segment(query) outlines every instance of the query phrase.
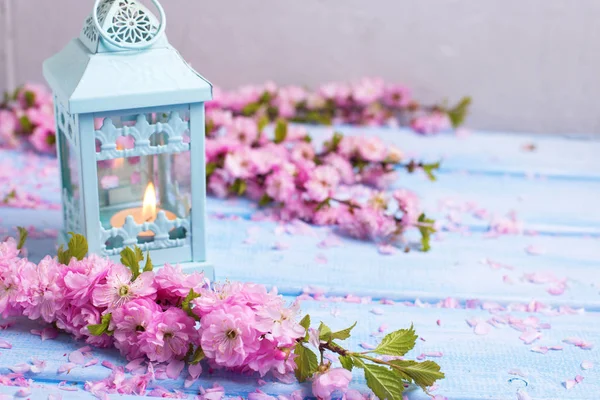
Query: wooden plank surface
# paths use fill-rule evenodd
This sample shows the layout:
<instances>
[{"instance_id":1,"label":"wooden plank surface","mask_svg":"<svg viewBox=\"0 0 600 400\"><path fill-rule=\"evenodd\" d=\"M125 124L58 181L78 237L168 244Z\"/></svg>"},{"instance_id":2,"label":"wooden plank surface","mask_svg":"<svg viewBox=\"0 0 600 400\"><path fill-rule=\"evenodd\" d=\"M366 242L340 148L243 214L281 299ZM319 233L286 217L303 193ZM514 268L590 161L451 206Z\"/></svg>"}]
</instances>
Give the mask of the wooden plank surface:
<instances>
[{"instance_id":1,"label":"wooden plank surface","mask_svg":"<svg viewBox=\"0 0 600 400\"><path fill-rule=\"evenodd\" d=\"M597 349L585 350L562 342L565 338L576 337L596 344L600 344L600 314L594 313L554 316L534 315L552 327L542 330L542 339L529 346L518 338L522 333L502 324L485 336L475 335L465 320L476 318L486 321L493 317L490 312L481 310L418 308L401 305L359 304L332 302L304 301L301 306L304 312L311 314L313 321L325 320L335 329L342 329L359 320L352 339L344 344L353 351L363 351L362 344L373 344L380 340L379 328L384 324L388 326L387 331L404 327L413 323L421 338L409 356L416 357L422 354L433 354L437 357L426 357L439 363L447 376L433 392L454 400L497 399L516 399L517 390L524 388L532 398L541 400L568 399L596 399L600 390L600 357ZM0 373L7 373L10 366L29 361L32 355L32 345L36 348L34 356L47 362L46 370L33 376L36 382L52 387L62 381L81 387L85 381L96 381L108 376L111 371L99 365L83 369L78 366L67 375L57 375L56 370L67 361L68 354L82 346L63 334L57 340L42 342L27 332L35 325L26 321L2 333L2 338L12 343L13 350L0 350ZM258 386L258 378L218 372L212 375L206 374L192 388L183 391L189 394L197 393L198 386L210 387L216 382L224 386L228 397L246 396ZM288 394L307 385L277 383L267 379L267 383L259 388L270 395ZM100 361L107 360L118 366L126 363L115 351L93 349L93 356ZM573 379L577 374L584 377L583 382L570 390L566 390L561 383L568 379ZM165 388L182 390L183 377L176 381L168 380L156 382ZM530 351L533 346L551 346L560 345L564 349L541 354ZM532 315L518 312L498 311L495 315L505 317L509 315L522 320ZM360 373L355 373L354 389L366 390L365 382ZM423 400L430 398L420 391L408 392L408 399ZM595 367L589 370L582 370L581 363L586 360L594 363ZM15 393L14 388L0 388L0 393Z\"/></svg>"},{"instance_id":2,"label":"wooden plank surface","mask_svg":"<svg viewBox=\"0 0 600 400\"><path fill-rule=\"evenodd\" d=\"M392 330L413 323L422 338L414 354L442 352L444 357L436 358L448 375L435 392L453 399L514 399L523 388L534 399L596 399L600 390L600 361L596 347L586 350L562 343L563 350L540 354L530 351L531 346L558 346L567 337L575 336L600 345L600 211L596 205L600 194L600 140L590 137L525 136L475 133L465 138L443 135L432 138L389 129L361 129L342 127L343 132L376 134L402 147L408 155L431 161L444 158L438 182L427 182L422 175L401 175L398 184L420 194L426 211L448 227L458 223L453 232L439 234L430 253L411 252L382 255L373 244L335 237L330 229L252 220L253 206L244 200L208 200L208 256L215 266L218 279L247 280L275 286L290 299L306 291L341 297L332 302L303 301L303 310L340 328L359 320L356 336L348 346L358 350L360 343L376 343L372 335L384 321ZM55 373L69 352L81 346L64 337L38 345L39 338L28 335L32 323L19 323L18 327L0 332L0 336L14 343L13 350L0 350L0 374L12 365L29 360L32 344L41 349L35 355L48 361L48 369L33 379L46 387L36 389L35 395L46 396L63 379L77 384L106 377L110 371L100 366L72 371L66 378ZM515 310L567 306L588 310L583 314L550 316L540 313L530 314L551 325L540 341L528 346L519 340L520 332L502 325L484 336L475 335L465 321L474 318L489 319L492 315L478 306L496 308L495 304ZM62 225L61 211L0 208L0 231L4 232L18 225L33 226L37 232L27 245L33 260L54 251L56 241L51 236ZM0 162L10 162L24 171L14 180L52 206L60 204L55 160L42 157L34 168L22 154L0 150ZM257 387L257 379L220 373L203 377L200 383L206 387L217 381L224 385L228 396L245 396ZM492 215L501 217L514 210L525 234L489 238L486 233ZM348 294L377 300L385 298L416 305L442 304L460 309L410 307L405 305L351 304L339 301ZM298 387L269 382L260 388L270 394L288 394ZM119 365L124 362L114 352L94 350L95 355ZM585 381L568 391L560 383L581 374ZM318 141L332 131L327 128L309 128ZM550 281L566 282L564 293L556 294ZM586 359L597 364L593 370L583 371L579 364ZM481 219L472 215L475 208L488 210L489 217ZM160 382L169 388L181 388L181 381ZM64 399L80 398L81 393L61 392ZM426 399L422 392L412 392L408 399ZM0 387L0 393L14 394L15 389ZM515 312L509 314L522 319L531 315ZM364 389L364 381L358 378L355 388ZM465 305L478 304L477 309L464 309ZM371 312L376 306L383 315ZM521 371L524 377L509 374Z\"/></svg>"}]
</instances>

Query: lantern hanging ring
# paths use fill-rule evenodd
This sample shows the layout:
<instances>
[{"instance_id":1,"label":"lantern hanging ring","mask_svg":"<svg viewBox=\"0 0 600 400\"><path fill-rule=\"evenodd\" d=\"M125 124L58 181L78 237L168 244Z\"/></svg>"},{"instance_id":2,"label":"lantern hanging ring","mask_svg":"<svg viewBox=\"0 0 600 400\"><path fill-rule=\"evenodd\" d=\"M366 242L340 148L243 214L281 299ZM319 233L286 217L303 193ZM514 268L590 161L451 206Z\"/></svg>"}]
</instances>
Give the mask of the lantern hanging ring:
<instances>
[{"instance_id":1,"label":"lantern hanging ring","mask_svg":"<svg viewBox=\"0 0 600 400\"><path fill-rule=\"evenodd\" d=\"M135 43L116 40L107 33L100 25L98 18L98 9L102 0L95 0L92 15L94 25L104 40L108 43L116 47L125 49L140 50L152 46L159 40L160 40L166 28L166 14L163 7L158 0L151 0L159 12L160 25L157 31L152 38Z\"/></svg>"}]
</instances>

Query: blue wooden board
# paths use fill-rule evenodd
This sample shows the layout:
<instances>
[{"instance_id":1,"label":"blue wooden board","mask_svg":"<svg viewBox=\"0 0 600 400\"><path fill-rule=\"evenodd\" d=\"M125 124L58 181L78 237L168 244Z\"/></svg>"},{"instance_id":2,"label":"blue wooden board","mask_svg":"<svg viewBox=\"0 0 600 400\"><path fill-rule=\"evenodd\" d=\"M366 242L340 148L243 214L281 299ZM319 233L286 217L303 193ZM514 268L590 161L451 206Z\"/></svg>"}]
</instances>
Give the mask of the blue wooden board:
<instances>
[{"instance_id":1,"label":"blue wooden board","mask_svg":"<svg viewBox=\"0 0 600 400\"><path fill-rule=\"evenodd\" d=\"M524 388L533 399L596 399L600 388L600 357L597 350L584 350L561 342L566 338L576 336L588 341L600 343L600 313L550 317L537 314L542 322L551 324L551 329L543 330L543 337L531 346L518 339L521 333L507 326L492 329L488 335L476 336L465 320L475 318L488 319L493 316L487 311L474 310L407 307L403 305L357 304L330 302L303 301L302 310L310 314L315 324L320 320L327 321L333 329L343 329L359 320L353 337L343 344L355 351L364 351L360 344L375 344L381 337L377 332L383 323L391 330L406 327L413 323L421 338L409 356L416 357L421 354L442 353L442 357L427 357L440 364L447 377L434 392L455 400L496 399L516 399L517 390ZM68 353L84 346L63 335L52 341L40 343L40 339L29 334L28 330L38 326L24 320L16 327L3 332L2 338L14 344L12 350L0 350L0 373L8 373L7 367L29 361L32 355L47 362L46 370L32 377L36 382L52 387L62 381L80 388L87 380L98 381L108 376L111 371L99 365L87 368L76 367L67 375L56 375L57 369L67 362ZM159 381L159 385L169 389L179 389L189 394L197 393L198 386L210 387L216 382L224 386L228 397L245 396L259 386L257 376L247 377L218 372L212 375L203 375L197 383L187 390L183 390L183 379ZM259 388L270 395L288 394L304 386L297 384L289 385L269 381ZM93 356L100 361L107 360L118 366L126 363L115 351L94 349ZM563 350L539 354L530 350L534 345L545 346L563 345ZM561 383L568 379L572 379L577 375L584 376L584 381L571 390L566 390ZM359 390L367 390L361 372L355 372L355 380L352 387ZM419 390L407 393L410 400L424 400L429 398ZM595 367L589 370L582 370L581 363L586 360L594 363ZM529 314L501 312L520 319L528 318ZM15 393L15 388L3 388L0 393ZM80 391L77 398L93 398ZM42 347L32 353L32 345ZM376 308L382 315L375 315L372 311ZM525 376L513 375L520 372Z\"/></svg>"},{"instance_id":2,"label":"blue wooden board","mask_svg":"<svg viewBox=\"0 0 600 400\"><path fill-rule=\"evenodd\" d=\"M596 205L600 194L600 140L594 137L563 137L475 133L463 139L450 135L423 138L403 130L341 127L348 134L366 133L376 135L403 148L408 155L432 161L443 158L444 163L438 182L430 183L421 176L401 174L397 185L419 193L429 214L446 223L450 210L468 232L445 232L434 242L432 253L409 252L382 256L373 244L343 239L332 248L321 244L332 235L329 228L310 228L303 234L290 235L276 223L252 221L253 208L249 202L209 199L208 256L217 267L217 279L248 280L278 287L286 296L296 296L305 290L324 292L331 296L357 295L377 299L435 303L450 297L463 303L471 298L508 305L538 301L553 307L566 306L586 308L587 314L549 317L539 313L533 314L552 326L537 345L555 345L572 335L600 344L600 256L600 211ZM534 352L518 338L520 333L508 327L493 330L488 336L476 336L464 320L476 317L490 319L488 311L318 302L303 302L303 310L340 328L360 320L351 347L357 349L360 342L376 343L371 335L384 321L394 329L413 323L423 339L414 353L442 351L445 355L437 360L448 375L435 392L453 399L514 399L524 383L508 373L515 368L526 373L527 391L533 399L593 399L600 393L600 361L597 349L583 350L563 343L564 349L543 355ZM66 360L63 355L81 346L62 336L56 341L44 342L36 356L48 360L48 370L33 379L46 387L35 390L33 398L45 398L61 379L80 383L105 377L110 372L101 366L75 371L67 377L56 376L56 368ZM488 238L485 233L489 223L462 210L467 202L473 202L500 217L514 209L525 230L537 231L539 235L519 235ZM37 230L61 228L61 212L0 208L0 231L19 225L34 226ZM30 322L0 333L16 346L10 351L0 350L0 374L10 365L27 361L40 338L28 334ZM218 374L204 377L201 383L207 388L215 380L224 385L228 396L244 396L257 387L257 379ZM26 188L50 203L59 204L58 178L47 175ZM549 274L568 279L564 295L549 294L549 284L532 284L524 277L532 273ZM54 238L29 240L28 247L33 260L54 251ZM297 387L270 383L260 388L271 394L288 394ZM23 164L24 154L0 150L0 159ZM566 390L560 383L579 374L586 379L572 390ZM95 350L97 356L117 364L123 362L114 352ZM311 126L310 131L319 140L332 130ZM41 158L40 169L52 171L54 160ZM580 365L583 360L595 361L596 368L582 372ZM82 393L61 392L63 399L82 398ZM532 245L543 254L532 256L525 250ZM181 388L181 382L164 381L163 386ZM426 399L422 392L413 392L409 399ZM290 246L284 250L272 249L276 242ZM383 316L370 313L374 307L383 308ZM14 394L15 389L0 387L0 393ZM357 379L355 387L364 390L364 380ZM533 143L537 148L532 152L523 148ZM528 315L510 313L522 319Z\"/></svg>"}]
</instances>

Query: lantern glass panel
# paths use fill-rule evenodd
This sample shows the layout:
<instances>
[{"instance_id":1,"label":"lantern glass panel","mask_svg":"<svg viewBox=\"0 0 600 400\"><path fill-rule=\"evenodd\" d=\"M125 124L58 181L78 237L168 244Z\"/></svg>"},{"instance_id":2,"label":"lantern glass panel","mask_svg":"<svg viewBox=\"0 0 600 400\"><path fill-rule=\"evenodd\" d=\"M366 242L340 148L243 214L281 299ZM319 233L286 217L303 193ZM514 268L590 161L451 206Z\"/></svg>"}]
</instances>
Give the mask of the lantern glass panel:
<instances>
[{"instance_id":1,"label":"lantern glass panel","mask_svg":"<svg viewBox=\"0 0 600 400\"><path fill-rule=\"evenodd\" d=\"M69 232L81 232L80 207L80 200L79 167L78 153L72 141L67 138L62 126L58 126L58 131L61 168L61 173L63 205L64 228Z\"/></svg>"},{"instance_id":2,"label":"lantern glass panel","mask_svg":"<svg viewBox=\"0 0 600 400\"><path fill-rule=\"evenodd\" d=\"M177 134L172 126L174 114L156 113L143 114L143 119L138 115L122 117L110 117L110 121L101 121L97 125L110 123L122 135L115 138L116 150L127 152L125 157L104 159L97 161L100 220L103 229L121 228L125 225L127 216L131 216L137 225L159 223L161 213L176 226L160 227L156 229L165 229L169 240L164 240L158 248L176 247L189 242L190 236L189 222L191 210L191 176L190 172L189 129ZM161 233L148 230L137 233L137 244L151 245ZM124 247L123 238L117 235L108 239L104 244L108 251ZM169 136L181 134L184 146L178 145L176 150L170 147ZM137 140L149 141L148 150L138 151ZM188 122L187 112L178 112L179 123ZM102 153L102 141L96 140L96 153ZM147 137L140 135L142 125L151 127L146 130ZM164 124L164 129L160 129L160 124ZM155 132L148 135L149 130ZM156 154L141 154L150 152Z\"/></svg>"}]
</instances>

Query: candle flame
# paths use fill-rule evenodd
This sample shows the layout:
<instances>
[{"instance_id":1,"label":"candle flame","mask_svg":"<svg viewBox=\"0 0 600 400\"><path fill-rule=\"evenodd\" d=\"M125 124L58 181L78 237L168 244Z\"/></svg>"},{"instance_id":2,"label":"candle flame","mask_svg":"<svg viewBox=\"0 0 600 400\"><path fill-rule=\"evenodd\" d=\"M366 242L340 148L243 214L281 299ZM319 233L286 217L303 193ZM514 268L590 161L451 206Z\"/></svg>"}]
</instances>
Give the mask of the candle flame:
<instances>
[{"instance_id":1,"label":"candle flame","mask_svg":"<svg viewBox=\"0 0 600 400\"><path fill-rule=\"evenodd\" d=\"M156 195L156 191L154 186L152 182L150 182L145 192L143 201L142 216L145 221L152 221L156 219L157 209Z\"/></svg>"}]
</instances>

